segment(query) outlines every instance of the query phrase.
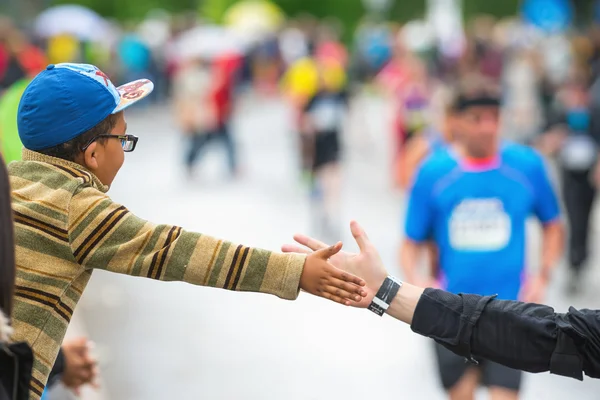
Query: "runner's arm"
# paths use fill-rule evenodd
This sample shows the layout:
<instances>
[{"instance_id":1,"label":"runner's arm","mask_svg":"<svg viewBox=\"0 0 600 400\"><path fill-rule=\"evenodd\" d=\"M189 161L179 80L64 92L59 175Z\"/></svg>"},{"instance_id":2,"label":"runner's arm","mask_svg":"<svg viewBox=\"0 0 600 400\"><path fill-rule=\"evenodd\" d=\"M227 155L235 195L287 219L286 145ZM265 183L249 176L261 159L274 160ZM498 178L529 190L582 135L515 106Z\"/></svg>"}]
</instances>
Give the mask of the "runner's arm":
<instances>
[{"instance_id":1,"label":"runner's arm","mask_svg":"<svg viewBox=\"0 0 600 400\"><path fill-rule=\"evenodd\" d=\"M424 245L409 239L404 239L401 244L399 254L399 261L404 275L404 279L409 282L417 284L423 281L418 276L418 267Z\"/></svg>"},{"instance_id":2,"label":"runner's arm","mask_svg":"<svg viewBox=\"0 0 600 400\"><path fill-rule=\"evenodd\" d=\"M456 295L436 289L423 289L404 283L387 312L393 317L409 324L414 332L433 339L455 353L470 359L475 356L490 360L512 368L532 372L549 372L581 380L584 373L593 378L600 378L600 310L578 310L571 308L567 314L555 313L553 309L547 306L500 300L476 295Z\"/></svg>"},{"instance_id":3,"label":"runner's arm","mask_svg":"<svg viewBox=\"0 0 600 400\"><path fill-rule=\"evenodd\" d=\"M400 264L403 270L405 279L409 282L415 283L422 282L418 277L417 271L419 264L420 258L426 242L430 238L433 227L433 204L431 200L431 181L427 167L419 169L410 193L410 197L406 213L404 231L405 237L400 247L399 256ZM427 286L428 281L423 284Z\"/></svg>"},{"instance_id":4,"label":"runner's arm","mask_svg":"<svg viewBox=\"0 0 600 400\"><path fill-rule=\"evenodd\" d=\"M564 227L562 221L556 218L554 221L544 224L543 229L541 255L540 276L546 280L549 280L555 267L558 263L563 254L564 240Z\"/></svg>"},{"instance_id":5,"label":"runner's arm","mask_svg":"<svg viewBox=\"0 0 600 400\"><path fill-rule=\"evenodd\" d=\"M399 160L400 178L400 184L402 189L409 190L419 166L430 152L430 142L422 135L418 135L406 144L406 150L403 157Z\"/></svg>"}]
</instances>

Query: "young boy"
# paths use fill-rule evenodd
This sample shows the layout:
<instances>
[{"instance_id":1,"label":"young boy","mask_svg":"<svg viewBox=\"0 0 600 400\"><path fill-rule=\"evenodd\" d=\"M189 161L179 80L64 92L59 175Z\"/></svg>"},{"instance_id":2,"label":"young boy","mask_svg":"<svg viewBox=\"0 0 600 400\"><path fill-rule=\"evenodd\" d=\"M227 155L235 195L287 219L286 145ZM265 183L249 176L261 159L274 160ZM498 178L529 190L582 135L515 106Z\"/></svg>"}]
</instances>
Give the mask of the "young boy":
<instances>
[{"instance_id":1,"label":"young boy","mask_svg":"<svg viewBox=\"0 0 600 400\"><path fill-rule=\"evenodd\" d=\"M204 235L187 232L176 226L156 225L138 218L105 194L123 163L125 152L134 151L138 138L128 134L123 110L148 95L154 87L150 80L141 80L116 88L96 66L79 64L61 64L49 66L30 83L22 98L18 116L19 134L24 145L23 160L9 165L15 223L17 277L12 318L16 341L26 341L33 349L35 357L30 393L32 399L39 399L75 307L95 268L167 281L179 281L231 290L267 293L286 299L296 299L299 289L348 305L366 295L363 281L333 267L327 260L341 249L341 243L311 256L278 254L234 244Z\"/></svg>"}]
</instances>

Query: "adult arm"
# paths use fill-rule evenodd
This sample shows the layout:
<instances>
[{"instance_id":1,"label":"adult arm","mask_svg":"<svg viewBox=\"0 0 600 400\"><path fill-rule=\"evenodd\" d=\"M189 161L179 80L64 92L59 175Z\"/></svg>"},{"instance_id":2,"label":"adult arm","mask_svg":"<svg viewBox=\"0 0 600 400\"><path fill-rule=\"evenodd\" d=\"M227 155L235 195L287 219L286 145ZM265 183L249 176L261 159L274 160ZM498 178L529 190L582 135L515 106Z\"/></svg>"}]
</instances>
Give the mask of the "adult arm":
<instances>
[{"instance_id":1,"label":"adult arm","mask_svg":"<svg viewBox=\"0 0 600 400\"><path fill-rule=\"evenodd\" d=\"M456 295L437 289L424 289L404 282L387 310L389 315L410 325L414 332L432 338L452 351L469 359L475 355L513 368L531 372L549 372L582 380L584 374L594 378L600 378L600 311L571 309L565 314L555 313L552 308L536 304L497 300L490 296L486 297L475 295ZM363 230L356 222L351 222L351 231L360 249L360 254L342 253L331 259L336 266L363 277L367 283L370 295L357 306L366 308L388 274L377 251ZM295 251L307 253L325 248L326 244L304 235L295 235L295 241L311 250L295 245L283 245L284 251Z\"/></svg>"},{"instance_id":2,"label":"adult arm","mask_svg":"<svg viewBox=\"0 0 600 400\"><path fill-rule=\"evenodd\" d=\"M549 372L581 380L584 374L594 378L600 378L600 310L578 310L571 308L567 314L556 313L548 306L510 301L501 301L489 296L467 295L456 295L436 289L423 289L404 283L388 310L389 315L410 325L414 332L433 339L455 353L470 359L475 355L513 368L531 372Z\"/></svg>"}]
</instances>

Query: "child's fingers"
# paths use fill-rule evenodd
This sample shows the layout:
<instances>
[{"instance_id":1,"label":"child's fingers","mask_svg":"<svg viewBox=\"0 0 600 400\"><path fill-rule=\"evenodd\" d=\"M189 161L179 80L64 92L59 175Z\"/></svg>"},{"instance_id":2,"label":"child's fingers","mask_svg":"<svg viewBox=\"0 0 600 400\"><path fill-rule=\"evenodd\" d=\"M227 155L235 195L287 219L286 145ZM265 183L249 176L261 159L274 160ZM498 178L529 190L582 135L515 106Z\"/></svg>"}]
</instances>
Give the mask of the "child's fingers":
<instances>
[{"instance_id":1,"label":"child's fingers","mask_svg":"<svg viewBox=\"0 0 600 400\"><path fill-rule=\"evenodd\" d=\"M328 286L334 287L350 293L357 294L361 296L366 296L367 294L365 290L361 286L351 283L349 283L339 279L330 279L328 282Z\"/></svg>"},{"instance_id":2,"label":"child's fingers","mask_svg":"<svg viewBox=\"0 0 600 400\"><path fill-rule=\"evenodd\" d=\"M340 280L347 282L353 283L360 286L364 286L367 284L366 283L363 279L358 277L339 269L335 268L332 272L330 276L332 278Z\"/></svg>"},{"instance_id":3,"label":"child's fingers","mask_svg":"<svg viewBox=\"0 0 600 400\"><path fill-rule=\"evenodd\" d=\"M362 301L362 296L351 290L349 291L340 288L336 286L328 285L324 287L324 292L328 293L336 297L341 298L345 300L352 300L358 302Z\"/></svg>"},{"instance_id":4,"label":"child's fingers","mask_svg":"<svg viewBox=\"0 0 600 400\"><path fill-rule=\"evenodd\" d=\"M327 260L336 254L341 250L342 246L342 242L339 242L334 245L317 251L315 253L318 257L324 260Z\"/></svg>"},{"instance_id":5,"label":"child's fingers","mask_svg":"<svg viewBox=\"0 0 600 400\"><path fill-rule=\"evenodd\" d=\"M324 292L323 291L322 296L327 299L343 305L349 306L351 303L349 300L339 297L328 292Z\"/></svg>"}]
</instances>

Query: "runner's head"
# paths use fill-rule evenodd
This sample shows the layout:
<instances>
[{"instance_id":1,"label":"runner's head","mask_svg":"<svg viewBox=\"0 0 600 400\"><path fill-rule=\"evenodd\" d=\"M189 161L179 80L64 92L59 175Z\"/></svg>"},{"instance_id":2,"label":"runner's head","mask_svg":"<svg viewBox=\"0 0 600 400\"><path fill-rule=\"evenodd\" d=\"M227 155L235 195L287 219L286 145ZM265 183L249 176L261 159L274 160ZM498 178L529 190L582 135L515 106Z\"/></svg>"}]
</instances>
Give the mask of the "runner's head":
<instances>
[{"instance_id":1,"label":"runner's head","mask_svg":"<svg viewBox=\"0 0 600 400\"><path fill-rule=\"evenodd\" d=\"M29 84L21 99L17 119L20 139L26 149L80 164L96 175L106 186L111 184L124 161L124 152L134 150L137 140L134 136L126 136L127 125L125 121L123 110L150 94L154 88L150 80L139 80L116 88L105 74L95 66L84 64L58 64L50 65Z\"/></svg>"},{"instance_id":2,"label":"runner's head","mask_svg":"<svg viewBox=\"0 0 600 400\"><path fill-rule=\"evenodd\" d=\"M456 127L460 134L460 142L468 156L476 158L484 158L493 156L497 149L497 145L499 137L500 117L500 97L495 88L482 84L477 86L462 90L456 101L456 108L457 112Z\"/></svg>"}]
</instances>

